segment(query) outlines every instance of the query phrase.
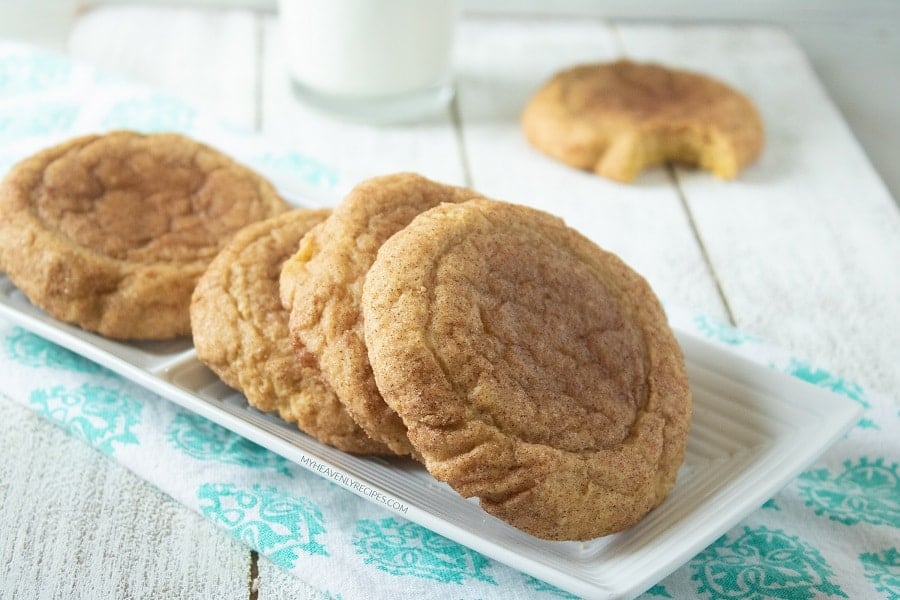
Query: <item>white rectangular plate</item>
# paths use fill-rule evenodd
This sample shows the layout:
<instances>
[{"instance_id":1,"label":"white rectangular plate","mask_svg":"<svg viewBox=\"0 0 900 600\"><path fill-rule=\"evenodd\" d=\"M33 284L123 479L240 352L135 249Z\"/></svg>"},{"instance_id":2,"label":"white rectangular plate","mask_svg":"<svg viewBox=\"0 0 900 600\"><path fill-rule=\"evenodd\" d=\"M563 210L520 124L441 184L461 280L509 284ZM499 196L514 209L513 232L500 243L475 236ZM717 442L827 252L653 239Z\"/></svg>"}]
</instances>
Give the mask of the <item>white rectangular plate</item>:
<instances>
[{"instance_id":1,"label":"white rectangular plate","mask_svg":"<svg viewBox=\"0 0 900 600\"><path fill-rule=\"evenodd\" d=\"M593 598L629 598L644 592L764 503L819 456L857 420L861 409L849 400L751 362L692 335L675 331L685 353L694 402L694 415L684 463L675 486L665 501L637 525L622 533L583 543L540 541L484 513L475 502L465 500L447 486L434 480L421 466L409 460L356 457L316 442L289 424L249 407L243 397L227 387L198 360L188 339L149 343L119 343L56 321L32 305L5 276L0 276L0 313L25 328L86 357L344 487L438 533L508 565L578 595Z\"/></svg>"}]
</instances>

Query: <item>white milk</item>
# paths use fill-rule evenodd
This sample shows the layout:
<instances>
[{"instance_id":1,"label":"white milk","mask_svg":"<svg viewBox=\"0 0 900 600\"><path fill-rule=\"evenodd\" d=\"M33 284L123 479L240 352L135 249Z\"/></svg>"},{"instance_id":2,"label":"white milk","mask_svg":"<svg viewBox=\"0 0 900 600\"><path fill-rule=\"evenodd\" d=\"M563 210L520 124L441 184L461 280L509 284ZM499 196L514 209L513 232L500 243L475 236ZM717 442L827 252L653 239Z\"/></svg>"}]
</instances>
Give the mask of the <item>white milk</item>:
<instances>
[{"instance_id":1,"label":"white milk","mask_svg":"<svg viewBox=\"0 0 900 600\"><path fill-rule=\"evenodd\" d=\"M455 0L280 0L281 31L287 67L299 95L325 107L344 112L356 112L362 116L382 108L411 112L422 104L444 104L452 96L451 77L451 57L457 9Z\"/></svg>"}]
</instances>

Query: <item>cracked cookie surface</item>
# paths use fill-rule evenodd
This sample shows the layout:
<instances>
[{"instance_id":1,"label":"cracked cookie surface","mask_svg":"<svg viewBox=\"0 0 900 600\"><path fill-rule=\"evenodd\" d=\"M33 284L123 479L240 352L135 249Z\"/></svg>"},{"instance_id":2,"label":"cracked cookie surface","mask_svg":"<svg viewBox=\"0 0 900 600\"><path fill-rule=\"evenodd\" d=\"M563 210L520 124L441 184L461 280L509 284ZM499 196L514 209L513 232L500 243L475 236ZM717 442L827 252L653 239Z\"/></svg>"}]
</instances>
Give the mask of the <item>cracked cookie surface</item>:
<instances>
[{"instance_id":1,"label":"cracked cookie surface","mask_svg":"<svg viewBox=\"0 0 900 600\"><path fill-rule=\"evenodd\" d=\"M659 303L646 281L615 256L602 250L556 218L530 208L481 199L429 209L384 243L367 275L362 300L366 341L373 373L384 399L403 419L409 439L431 473L467 497L478 497L484 510L537 537L555 540L587 540L632 526L668 494L682 460L690 421L691 399L681 352Z\"/></svg>"},{"instance_id":2,"label":"cracked cookie surface","mask_svg":"<svg viewBox=\"0 0 900 600\"><path fill-rule=\"evenodd\" d=\"M529 142L544 153L562 162L620 182L631 182L643 168L667 162L676 162L707 169L722 179L731 179L759 156L764 143L763 125L755 105L743 94L723 83L705 75L655 64L621 60L611 63L580 65L558 73L536 91L522 113L522 128Z\"/></svg>"},{"instance_id":3,"label":"cracked cookie surface","mask_svg":"<svg viewBox=\"0 0 900 600\"><path fill-rule=\"evenodd\" d=\"M191 306L191 319L194 343L198 358L215 372L228 386L243 392L249 404L263 411L276 411L283 420L296 423L301 430L322 442L344 451L361 454L388 453L387 448L371 440L352 419L315 366L301 363L291 342L288 330L288 312L280 305L279 278L283 262L294 253L301 238L308 230L325 219L331 211L298 209L249 225L237 233L211 263L194 290Z\"/></svg>"},{"instance_id":4,"label":"cracked cookie surface","mask_svg":"<svg viewBox=\"0 0 900 600\"><path fill-rule=\"evenodd\" d=\"M178 134L142 134L126 131L77 138L35 154L14 166L0 184L0 267L30 300L53 317L115 339L161 339L190 334L189 306L191 293L198 277L229 238L244 225L283 212L288 206L264 178L214 149Z\"/></svg>"},{"instance_id":5,"label":"cracked cookie surface","mask_svg":"<svg viewBox=\"0 0 900 600\"><path fill-rule=\"evenodd\" d=\"M285 263L281 277L281 295L284 306L290 310L290 330L299 351L310 353L351 415L372 438L386 444L397 454L404 455L413 453L402 421L382 399L371 371L364 336L360 303L364 278L382 243L408 224L418 214L443 202L459 202L477 196L473 191L434 182L416 174L401 173L369 179L357 185L323 223L315 227L302 239L297 253Z\"/></svg>"}]
</instances>

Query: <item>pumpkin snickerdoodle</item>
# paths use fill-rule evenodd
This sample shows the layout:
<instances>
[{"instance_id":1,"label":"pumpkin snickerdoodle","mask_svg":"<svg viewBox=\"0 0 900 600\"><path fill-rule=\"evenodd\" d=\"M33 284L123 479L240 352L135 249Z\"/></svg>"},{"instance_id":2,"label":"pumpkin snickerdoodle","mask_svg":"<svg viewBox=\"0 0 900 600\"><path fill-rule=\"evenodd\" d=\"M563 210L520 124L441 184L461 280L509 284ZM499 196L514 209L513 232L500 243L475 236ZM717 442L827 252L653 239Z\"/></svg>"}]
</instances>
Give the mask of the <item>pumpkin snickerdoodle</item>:
<instances>
[{"instance_id":1,"label":"pumpkin snickerdoodle","mask_svg":"<svg viewBox=\"0 0 900 600\"><path fill-rule=\"evenodd\" d=\"M417 214L442 203L463 201L478 195L473 191L438 183L416 174L400 173L370 179L358 184L325 221L311 230L302 240L296 254L285 262L281 277L281 294L283 305L291 311L290 330L299 350L313 355L326 378L350 413L371 438L388 445L397 455L413 454L402 421L382 399L371 371L364 337L360 304L363 282L381 244L408 224Z\"/></svg>"},{"instance_id":2,"label":"pumpkin snickerdoodle","mask_svg":"<svg viewBox=\"0 0 900 600\"><path fill-rule=\"evenodd\" d=\"M656 64L621 60L609 63L580 65L557 73L535 92L522 113L522 127L529 142L544 153L564 163L621 182L631 182L643 168L671 161L703 168L724 179L732 179L759 156L764 143L763 125L756 107L748 97L722 82L705 75Z\"/></svg>"},{"instance_id":3,"label":"pumpkin snickerdoodle","mask_svg":"<svg viewBox=\"0 0 900 600\"><path fill-rule=\"evenodd\" d=\"M143 135L129 130L77 138L39 152L15 165L0 184L0 267L29 300L53 317L115 339L161 339L190 334L189 303L195 283L215 255L234 233L249 223L278 214L289 208L265 179L215 149L178 134Z\"/></svg>"},{"instance_id":4,"label":"pumpkin snickerdoodle","mask_svg":"<svg viewBox=\"0 0 900 600\"><path fill-rule=\"evenodd\" d=\"M365 333L371 367L384 400L404 420L410 441L431 473L467 497L478 497L484 510L537 537L554 540L586 540L628 528L661 502L673 485L682 460L690 422L691 398L681 353L658 300L646 282L617 257L601 249L556 218L534 209L478 198L461 204L445 204L423 213L383 244L367 275L362 296Z\"/></svg>"},{"instance_id":5,"label":"pumpkin snickerdoodle","mask_svg":"<svg viewBox=\"0 0 900 600\"><path fill-rule=\"evenodd\" d=\"M389 453L386 447L371 440L350 417L316 367L299 361L288 334L288 312L280 305L279 278L283 262L294 253L301 238L309 229L326 218L330 211L297 209L250 225L239 231L211 263L194 290L191 307L191 321L194 345L199 359L208 366L228 385L243 392L249 404L263 411L276 411L283 420L296 423L301 430L322 442L348 452L360 454Z\"/></svg>"}]
</instances>

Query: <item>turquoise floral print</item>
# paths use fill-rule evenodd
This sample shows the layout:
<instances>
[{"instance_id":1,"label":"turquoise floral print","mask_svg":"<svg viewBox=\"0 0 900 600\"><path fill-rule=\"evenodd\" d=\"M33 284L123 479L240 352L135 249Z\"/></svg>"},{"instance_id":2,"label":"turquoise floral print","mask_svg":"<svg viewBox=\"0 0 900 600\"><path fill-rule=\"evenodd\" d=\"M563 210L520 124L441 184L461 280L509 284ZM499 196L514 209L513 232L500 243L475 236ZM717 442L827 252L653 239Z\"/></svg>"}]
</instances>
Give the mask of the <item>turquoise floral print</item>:
<instances>
[{"instance_id":1,"label":"turquoise floral print","mask_svg":"<svg viewBox=\"0 0 900 600\"><path fill-rule=\"evenodd\" d=\"M865 576L874 586L877 591L883 593L888 600L900 600L900 552L895 548L890 548L881 553L863 553L859 557L864 569Z\"/></svg>"},{"instance_id":2,"label":"turquoise floral print","mask_svg":"<svg viewBox=\"0 0 900 600\"><path fill-rule=\"evenodd\" d=\"M320 508L307 498L292 495L270 487L265 488L257 484L248 489L243 489L231 484L207 484L201 486L197 493L202 514L229 530L233 536L266 556L278 565L288 569L293 568L301 553L328 556L326 548L315 539L325 533L324 518Z\"/></svg>"},{"instance_id":3,"label":"turquoise floral print","mask_svg":"<svg viewBox=\"0 0 900 600\"><path fill-rule=\"evenodd\" d=\"M578 597L556 587L541 580L531 576L523 574L527 585L535 591L542 592L552 595L552 596L569 600L578 600Z\"/></svg>"},{"instance_id":4,"label":"turquoise floral print","mask_svg":"<svg viewBox=\"0 0 900 600\"><path fill-rule=\"evenodd\" d=\"M9 357L21 364L31 367L43 367L91 374L104 372L105 368L77 354L50 342L19 327L14 327L4 340L6 351Z\"/></svg>"},{"instance_id":5,"label":"turquoise floral print","mask_svg":"<svg viewBox=\"0 0 900 600\"><path fill-rule=\"evenodd\" d=\"M129 99L114 105L110 112L104 120L103 125L108 128L125 128L137 130L144 132L167 132L171 131L188 132L193 125L197 112L192 108L172 98L159 94L153 94L146 97Z\"/></svg>"},{"instance_id":6,"label":"turquoise floral print","mask_svg":"<svg viewBox=\"0 0 900 600\"><path fill-rule=\"evenodd\" d=\"M867 399L861 386L829 372L815 367L804 361L793 358L785 369L785 372L817 386L824 388L853 400L865 409L869 409L871 405ZM866 417L859 421L858 426L864 428L878 429L878 425Z\"/></svg>"},{"instance_id":7,"label":"turquoise floral print","mask_svg":"<svg viewBox=\"0 0 900 600\"><path fill-rule=\"evenodd\" d=\"M9 140L36 135L46 135L68 131L71 127L80 110L77 105L69 104L39 104L26 111L21 111L14 116L0 116L0 140Z\"/></svg>"},{"instance_id":8,"label":"turquoise floral print","mask_svg":"<svg viewBox=\"0 0 900 600\"><path fill-rule=\"evenodd\" d=\"M781 509L779 505L776 502L774 498L771 498L763 504L761 508L771 510L780 511Z\"/></svg>"},{"instance_id":9,"label":"turquoise floral print","mask_svg":"<svg viewBox=\"0 0 900 600\"><path fill-rule=\"evenodd\" d=\"M782 531L759 527L752 529L747 527L732 539L727 535L723 536L691 561L692 579L698 582L697 592L707 598L742 600L766 600L772 598L798 600L826 597L848 597L839 587L830 581L833 574L818 551L797 537L788 535Z\"/></svg>"},{"instance_id":10,"label":"turquoise floral print","mask_svg":"<svg viewBox=\"0 0 900 600\"><path fill-rule=\"evenodd\" d=\"M317 187L332 188L338 184L338 174L336 170L326 166L312 158L296 152L274 153L267 152L253 159L252 162L264 168L283 171L291 177Z\"/></svg>"},{"instance_id":11,"label":"turquoise floral print","mask_svg":"<svg viewBox=\"0 0 900 600\"><path fill-rule=\"evenodd\" d=\"M167 439L171 445L195 459L233 464L253 469L267 469L274 470L288 476L292 475L287 460L200 416L192 413L178 412L167 429Z\"/></svg>"},{"instance_id":12,"label":"turquoise floral print","mask_svg":"<svg viewBox=\"0 0 900 600\"><path fill-rule=\"evenodd\" d=\"M496 585L496 581L484 571L491 565L485 557L463 546L445 538L415 523L402 521L390 517L379 520L359 520L353 541L357 554L363 556L365 564L374 566L385 573L397 576L410 576L447 583L461 584L469 578Z\"/></svg>"},{"instance_id":13,"label":"turquoise floral print","mask_svg":"<svg viewBox=\"0 0 900 600\"><path fill-rule=\"evenodd\" d=\"M0 58L0 96L9 96L17 94L28 94L43 91L62 86L68 83L72 70L72 63L63 57L48 53L34 52L27 55L8 55Z\"/></svg>"},{"instance_id":14,"label":"turquoise floral print","mask_svg":"<svg viewBox=\"0 0 900 600\"><path fill-rule=\"evenodd\" d=\"M667 598L672 598L671 594L667 590L662 584L656 584L645 593L650 596L655 596Z\"/></svg>"},{"instance_id":15,"label":"turquoise floral print","mask_svg":"<svg viewBox=\"0 0 900 600\"><path fill-rule=\"evenodd\" d=\"M886 465L883 458L872 460L863 457L856 464L845 460L843 472L835 476L826 469L808 471L799 475L800 493L804 497L806 505L813 508L816 515L821 516L827 515L829 519L849 526L864 522L874 525L887 525L900 528L900 475L897 464Z\"/></svg>"},{"instance_id":16,"label":"turquoise floral print","mask_svg":"<svg viewBox=\"0 0 900 600\"><path fill-rule=\"evenodd\" d=\"M61 425L71 433L85 440L103 452L112 455L118 445L138 444L138 439L132 430L140 423L142 405L132 398L117 390L87 383L73 389L67 389L63 386L35 390L30 394L29 402L34 409L47 418Z\"/></svg>"},{"instance_id":17,"label":"turquoise floral print","mask_svg":"<svg viewBox=\"0 0 900 600\"><path fill-rule=\"evenodd\" d=\"M815 367L804 361L793 358L785 370L792 375L818 386L825 388L854 400L865 408L869 408L870 404L865 398L863 390L858 384L848 381L829 372Z\"/></svg>"},{"instance_id":18,"label":"turquoise floral print","mask_svg":"<svg viewBox=\"0 0 900 600\"><path fill-rule=\"evenodd\" d=\"M721 322L702 315L699 315L694 318L694 323L698 331L706 337L733 346L737 346L752 341L759 340L756 337L739 330L727 323Z\"/></svg>"}]
</instances>

